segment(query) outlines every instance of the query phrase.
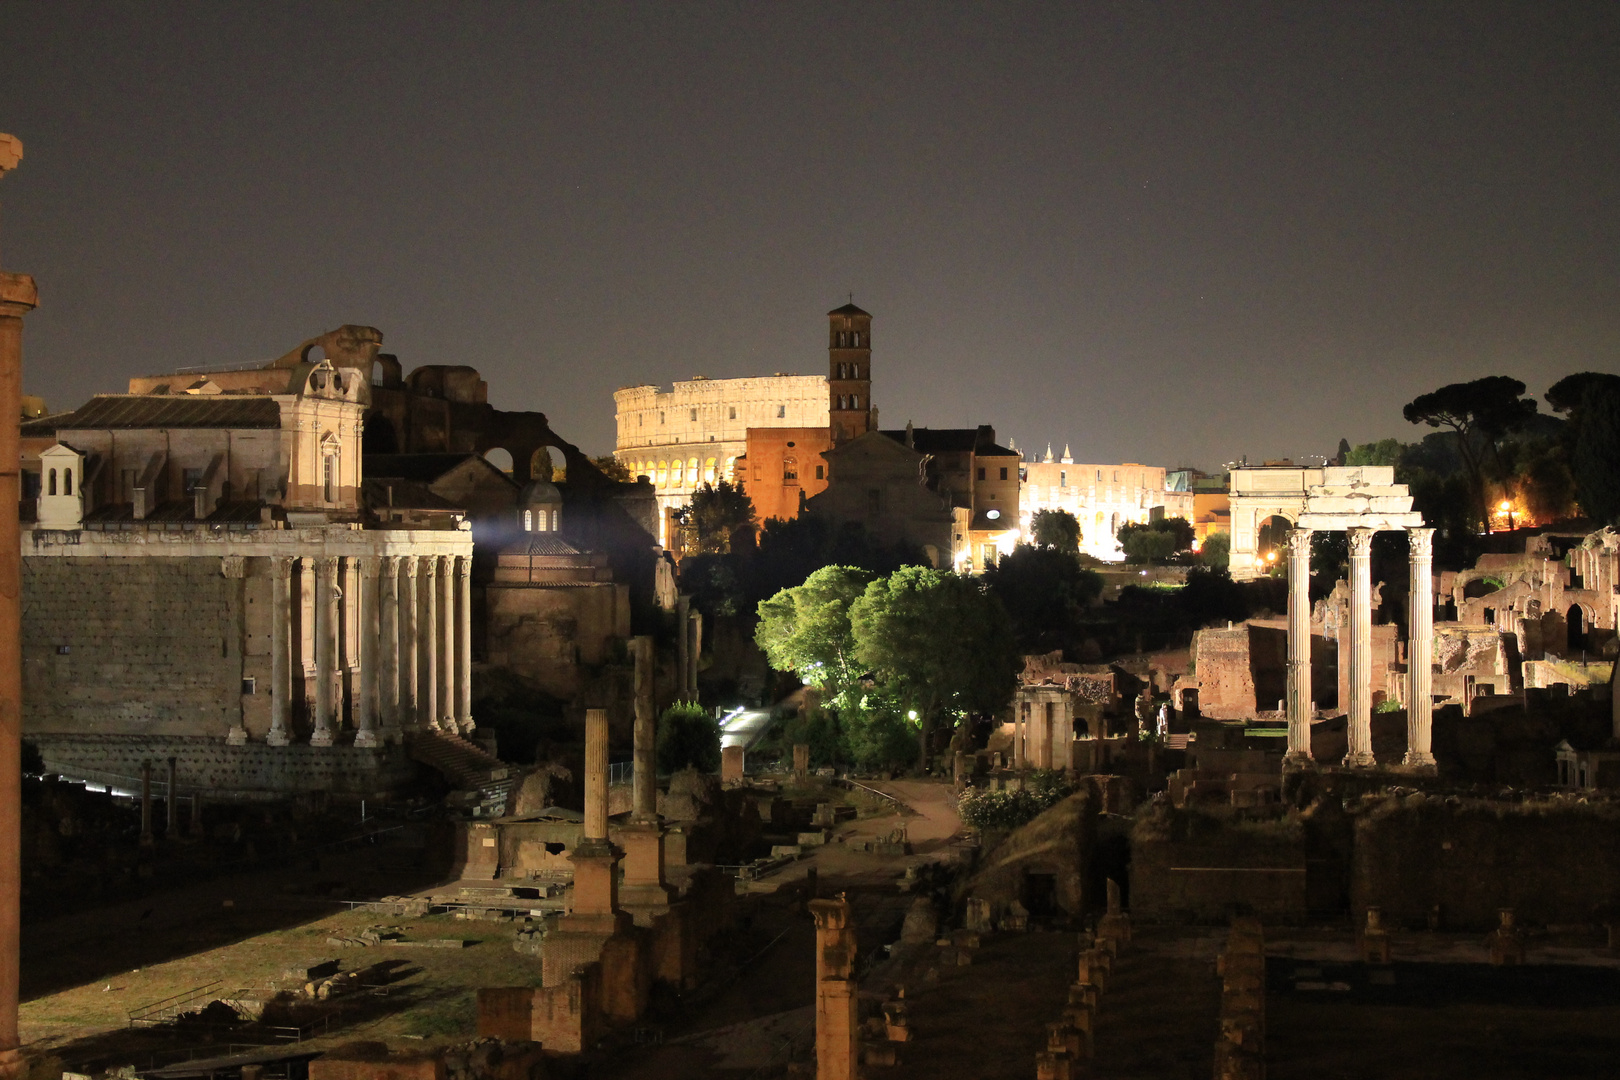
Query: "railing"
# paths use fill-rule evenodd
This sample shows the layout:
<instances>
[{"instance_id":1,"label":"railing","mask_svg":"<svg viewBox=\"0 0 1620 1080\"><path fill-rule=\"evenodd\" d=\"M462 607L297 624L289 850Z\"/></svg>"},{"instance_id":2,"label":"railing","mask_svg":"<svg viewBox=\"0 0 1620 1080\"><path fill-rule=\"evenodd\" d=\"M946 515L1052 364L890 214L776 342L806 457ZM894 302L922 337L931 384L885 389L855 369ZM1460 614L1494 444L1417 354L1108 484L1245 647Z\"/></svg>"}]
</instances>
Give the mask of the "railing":
<instances>
[{"instance_id":1,"label":"railing","mask_svg":"<svg viewBox=\"0 0 1620 1080\"><path fill-rule=\"evenodd\" d=\"M226 364L210 364L186 366L175 369L175 374L183 374L219 372L230 372L263 369L274 363L274 359L266 360L243 361Z\"/></svg>"},{"instance_id":2,"label":"railing","mask_svg":"<svg viewBox=\"0 0 1620 1080\"><path fill-rule=\"evenodd\" d=\"M130 1026L165 1023L190 1010L190 1006L219 999L225 983L221 980L215 981L139 1007L127 1013Z\"/></svg>"},{"instance_id":3,"label":"railing","mask_svg":"<svg viewBox=\"0 0 1620 1080\"><path fill-rule=\"evenodd\" d=\"M629 785L633 783L635 770L634 760L613 763L609 764L609 786Z\"/></svg>"}]
</instances>

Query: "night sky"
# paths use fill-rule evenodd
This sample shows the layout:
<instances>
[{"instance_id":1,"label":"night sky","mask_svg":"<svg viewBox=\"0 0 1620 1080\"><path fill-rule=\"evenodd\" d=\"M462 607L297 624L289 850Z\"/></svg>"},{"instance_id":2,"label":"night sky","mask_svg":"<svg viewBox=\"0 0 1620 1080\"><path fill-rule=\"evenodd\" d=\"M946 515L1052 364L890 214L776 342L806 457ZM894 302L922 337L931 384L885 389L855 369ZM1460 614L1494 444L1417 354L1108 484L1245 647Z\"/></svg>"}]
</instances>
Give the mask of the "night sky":
<instances>
[{"instance_id":1,"label":"night sky","mask_svg":"<svg viewBox=\"0 0 1620 1080\"><path fill-rule=\"evenodd\" d=\"M378 326L405 366L453 362L479 367L499 408L544 410L558 432L594 454L612 449L614 388L675 378L825 371L825 311L853 298L874 314L874 393L885 426L990 424L1024 448L1068 441L1080 460L1199 464L1334 451L1338 441L1420 436L1399 414L1407 399L1448 381L1511 373L1537 393L1572 370L1620 370L1620 4L944 4L83 4L0 1L0 127L25 141L23 166L0 183L0 261L37 278L43 303L25 324L26 389L65 409L136 374L273 357L345 321Z\"/></svg>"}]
</instances>

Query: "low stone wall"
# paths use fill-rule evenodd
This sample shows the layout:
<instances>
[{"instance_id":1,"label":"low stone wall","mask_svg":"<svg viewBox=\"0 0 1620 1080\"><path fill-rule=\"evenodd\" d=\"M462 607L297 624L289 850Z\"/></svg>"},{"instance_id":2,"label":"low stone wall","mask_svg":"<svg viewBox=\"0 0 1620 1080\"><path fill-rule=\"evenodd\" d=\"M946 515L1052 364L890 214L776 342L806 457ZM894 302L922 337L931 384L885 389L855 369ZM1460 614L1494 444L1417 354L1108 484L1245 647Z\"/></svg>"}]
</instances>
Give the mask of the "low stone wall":
<instances>
[{"instance_id":1,"label":"low stone wall","mask_svg":"<svg viewBox=\"0 0 1620 1080\"><path fill-rule=\"evenodd\" d=\"M1138 822L1132 838L1131 873L1131 911L1141 921L1224 923L1235 913L1254 914L1268 922L1301 923L1307 918L1306 838L1302 825L1291 817L1262 821L1228 820L1199 813L1164 809Z\"/></svg>"},{"instance_id":2,"label":"low stone wall","mask_svg":"<svg viewBox=\"0 0 1620 1080\"><path fill-rule=\"evenodd\" d=\"M154 792L160 794L167 777L167 759L176 758L177 784L183 793L199 792L220 797L251 795L277 796L319 791L365 796L404 786L416 778L417 768L399 745L378 748L246 745L230 746L223 739L177 736L64 735L39 734L28 738L40 751L47 772L130 790L138 790L142 761L152 761Z\"/></svg>"},{"instance_id":3,"label":"low stone wall","mask_svg":"<svg viewBox=\"0 0 1620 1080\"><path fill-rule=\"evenodd\" d=\"M1488 931L1497 926L1499 909L1513 907L1521 924L1568 924L1604 921L1603 909L1620 902L1620 807L1567 800L1507 805L1415 795L1391 799L1356 816L1350 902L1357 913L1372 905L1382 909L1385 921L1395 925L1423 926L1437 905L1444 928Z\"/></svg>"}]
</instances>

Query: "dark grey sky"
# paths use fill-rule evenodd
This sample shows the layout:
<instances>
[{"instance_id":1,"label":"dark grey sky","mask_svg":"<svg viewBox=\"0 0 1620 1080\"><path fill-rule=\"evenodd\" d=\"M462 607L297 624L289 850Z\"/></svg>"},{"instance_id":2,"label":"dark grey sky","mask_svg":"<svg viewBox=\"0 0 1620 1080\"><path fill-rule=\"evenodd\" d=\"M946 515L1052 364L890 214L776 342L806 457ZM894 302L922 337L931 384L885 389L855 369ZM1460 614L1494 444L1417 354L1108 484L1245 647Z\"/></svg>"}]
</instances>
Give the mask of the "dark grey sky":
<instances>
[{"instance_id":1,"label":"dark grey sky","mask_svg":"<svg viewBox=\"0 0 1620 1080\"><path fill-rule=\"evenodd\" d=\"M1620 368L1620 4L943 4L84 4L5 1L0 12L0 128L25 140L26 161L0 185L4 265L37 276L43 304L26 325L27 387L60 407L175 365L268 358L344 321L377 325L407 367L440 361L480 367L499 406L545 410L560 433L595 453L612 448L612 390L637 382L825 369L824 314L850 291L874 316L876 395L886 425L991 423L1022 446L1069 441L1079 458L1212 465L1231 458L1330 452L1339 440L1419 435L1399 418L1402 403L1440 383L1503 372L1537 392L1571 370Z\"/></svg>"}]
</instances>

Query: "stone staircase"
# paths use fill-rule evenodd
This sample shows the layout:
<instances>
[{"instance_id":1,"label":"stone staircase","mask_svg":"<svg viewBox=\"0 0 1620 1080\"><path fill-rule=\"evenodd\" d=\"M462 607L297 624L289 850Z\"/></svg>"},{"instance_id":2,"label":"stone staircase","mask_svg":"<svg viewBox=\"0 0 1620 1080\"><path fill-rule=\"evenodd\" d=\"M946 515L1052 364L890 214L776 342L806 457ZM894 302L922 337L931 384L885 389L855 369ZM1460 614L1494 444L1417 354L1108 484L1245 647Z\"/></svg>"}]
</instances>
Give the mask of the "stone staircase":
<instances>
[{"instance_id":1,"label":"stone staircase","mask_svg":"<svg viewBox=\"0 0 1620 1080\"><path fill-rule=\"evenodd\" d=\"M523 773L458 734L422 729L406 733L406 747L411 758L440 772L458 793L466 793L466 797L457 801L469 806L476 816L498 816L504 813L510 794L520 781Z\"/></svg>"}]
</instances>

